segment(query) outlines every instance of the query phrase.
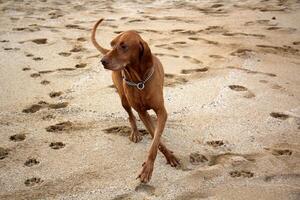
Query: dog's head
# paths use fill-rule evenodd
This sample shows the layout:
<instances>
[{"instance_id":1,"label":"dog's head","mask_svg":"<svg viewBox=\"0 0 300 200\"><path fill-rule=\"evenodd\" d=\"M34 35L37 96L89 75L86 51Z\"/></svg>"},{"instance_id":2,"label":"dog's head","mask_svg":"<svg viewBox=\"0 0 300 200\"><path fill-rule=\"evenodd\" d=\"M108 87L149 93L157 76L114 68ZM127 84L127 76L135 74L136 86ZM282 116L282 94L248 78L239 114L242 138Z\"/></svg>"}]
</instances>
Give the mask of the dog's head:
<instances>
[{"instance_id":1,"label":"dog's head","mask_svg":"<svg viewBox=\"0 0 300 200\"><path fill-rule=\"evenodd\" d=\"M116 71L124 69L126 67L142 65L152 65L152 55L149 47L147 44L140 36L136 31L126 31L117 36L116 38L111 41L111 45L112 49L103 57L101 61L105 69Z\"/></svg>"}]
</instances>

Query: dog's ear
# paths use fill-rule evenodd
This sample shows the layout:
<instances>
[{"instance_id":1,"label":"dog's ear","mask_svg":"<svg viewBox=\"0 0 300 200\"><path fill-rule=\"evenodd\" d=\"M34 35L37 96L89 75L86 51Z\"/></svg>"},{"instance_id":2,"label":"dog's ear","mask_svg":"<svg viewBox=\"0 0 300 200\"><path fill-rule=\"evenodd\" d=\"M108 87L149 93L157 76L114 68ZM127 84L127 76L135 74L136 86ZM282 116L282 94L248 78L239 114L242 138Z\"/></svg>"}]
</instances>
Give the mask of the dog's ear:
<instances>
[{"instance_id":1,"label":"dog's ear","mask_svg":"<svg viewBox=\"0 0 300 200\"><path fill-rule=\"evenodd\" d=\"M112 40L110 44L111 44L111 48L112 47L116 46L114 45L117 44L120 38L123 34L123 33L124 32L120 33L117 37Z\"/></svg>"},{"instance_id":2,"label":"dog's ear","mask_svg":"<svg viewBox=\"0 0 300 200\"><path fill-rule=\"evenodd\" d=\"M148 45L145 41L141 40L140 41L140 55L139 53L140 62L142 65L151 67L153 63L152 58L152 54L150 49Z\"/></svg>"}]
</instances>

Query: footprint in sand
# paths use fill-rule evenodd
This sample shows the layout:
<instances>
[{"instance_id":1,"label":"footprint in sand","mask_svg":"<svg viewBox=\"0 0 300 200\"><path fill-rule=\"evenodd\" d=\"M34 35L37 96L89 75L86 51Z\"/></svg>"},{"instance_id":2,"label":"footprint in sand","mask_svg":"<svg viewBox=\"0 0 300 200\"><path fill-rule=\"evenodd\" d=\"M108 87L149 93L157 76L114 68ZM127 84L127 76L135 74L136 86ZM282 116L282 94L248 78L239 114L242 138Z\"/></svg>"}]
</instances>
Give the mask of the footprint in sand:
<instances>
[{"instance_id":1,"label":"footprint in sand","mask_svg":"<svg viewBox=\"0 0 300 200\"><path fill-rule=\"evenodd\" d=\"M233 66L228 66L225 68L232 69L243 71L249 74L259 74L268 76L272 77L276 77L277 76L276 74L263 72L255 71L244 68L237 67Z\"/></svg>"},{"instance_id":2,"label":"footprint in sand","mask_svg":"<svg viewBox=\"0 0 300 200\"><path fill-rule=\"evenodd\" d=\"M21 18L15 17L10 17L9 19L13 21L17 21Z\"/></svg>"},{"instance_id":3,"label":"footprint in sand","mask_svg":"<svg viewBox=\"0 0 300 200\"><path fill-rule=\"evenodd\" d=\"M238 49L233 52L229 54L231 55L234 56L242 57L249 56L251 52L252 54L254 51L250 49Z\"/></svg>"},{"instance_id":4,"label":"footprint in sand","mask_svg":"<svg viewBox=\"0 0 300 200\"><path fill-rule=\"evenodd\" d=\"M155 189L157 189L153 186L146 184L141 183L139 184L135 187L135 191L137 192L141 192L146 193L149 195L154 195L155 193Z\"/></svg>"},{"instance_id":5,"label":"footprint in sand","mask_svg":"<svg viewBox=\"0 0 300 200\"><path fill-rule=\"evenodd\" d=\"M44 80L40 82L42 85L46 85L50 84L50 81L46 80Z\"/></svg>"},{"instance_id":6,"label":"footprint in sand","mask_svg":"<svg viewBox=\"0 0 300 200\"><path fill-rule=\"evenodd\" d=\"M247 92L242 96L246 98L251 98L255 97L255 94L246 88L246 87L238 85L230 85L228 86L231 90L239 92Z\"/></svg>"},{"instance_id":7,"label":"footprint in sand","mask_svg":"<svg viewBox=\"0 0 300 200\"><path fill-rule=\"evenodd\" d=\"M174 29L170 31L173 32L173 33L185 31L185 29Z\"/></svg>"},{"instance_id":8,"label":"footprint in sand","mask_svg":"<svg viewBox=\"0 0 300 200\"><path fill-rule=\"evenodd\" d=\"M160 45L155 45L155 47L161 48L169 50L174 50L176 49L168 44L158 44Z\"/></svg>"},{"instance_id":9,"label":"footprint in sand","mask_svg":"<svg viewBox=\"0 0 300 200\"><path fill-rule=\"evenodd\" d=\"M42 30L40 28L35 26L30 26L32 27L20 27L12 28L13 31L19 31L34 32Z\"/></svg>"},{"instance_id":10,"label":"footprint in sand","mask_svg":"<svg viewBox=\"0 0 300 200\"><path fill-rule=\"evenodd\" d=\"M270 115L271 117L279 119L284 120L288 119L290 116L286 114L277 112L271 112Z\"/></svg>"},{"instance_id":11,"label":"footprint in sand","mask_svg":"<svg viewBox=\"0 0 300 200\"><path fill-rule=\"evenodd\" d=\"M73 71L77 69L75 68L69 68L65 67L67 68L59 68L55 70L57 71Z\"/></svg>"},{"instance_id":12,"label":"footprint in sand","mask_svg":"<svg viewBox=\"0 0 300 200\"><path fill-rule=\"evenodd\" d=\"M131 200L132 198L132 194L130 193L127 193L123 194L117 195L110 200Z\"/></svg>"},{"instance_id":13,"label":"footprint in sand","mask_svg":"<svg viewBox=\"0 0 300 200\"><path fill-rule=\"evenodd\" d=\"M26 160L24 164L24 166L31 167L35 165L38 165L40 162L36 159L34 158L30 158Z\"/></svg>"},{"instance_id":14,"label":"footprint in sand","mask_svg":"<svg viewBox=\"0 0 300 200\"><path fill-rule=\"evenodd\" d=\"M129 20L127 23L140 22L142 22L146 20L138 19L131 19L133 20Z\"/></svg>"},{"instance_id":15,"label":"footprint in sand","mask_svg":"<svg viewBox=\"0 0 300 200\"><path fill-rule=\"evenodd\" d=\"M39 44L47 44L47 39L45 38L38 38L40 39L35 39L31 40L33 43L41 45Z\"/></svg>"},{"instance_id":16,"label":"footprint in sand","mask_svg":"<svg viewBox=\"0 0 300 200\"><path fill-rule=\"evenodd\" d=\"M182 48L187 47L189 46L187 42L185 41L175 41L177 42L172 42L171 47ZM175 48L173 49L176 50Z\"/></svg>"},{"instance_id":17,"label":"footprint in sand","mask_svg":"<svg viewBox=\"0 0 300 200\"><path fill-rule=\"evenodd\" d=\"M28 67L24 67L23 69L22 67L22 71L28 71L32 69Z\"/></svg>"},{"instance_id":18,"label":"footprint in sand","mask_svg":"<svg viewBox=\"0 0 300 200\"><path fill-rule=\"evenodd\" d=\"M78 26L80 25L72 24L68 24L64 26L68 29L73 29L86 30L86 28L82 27Z\"/></svg>"},{"instance_id":19,"label":"footprint in sand","mask_svg":"<svg viewBox=\"0 0 300 200\"><path fill-rule=\"evenodd\" d=\"M259 80L260 83L264 83L264 84L269 82L266 80Z\"/></svg>"},{"instance_id":20,"label":"footprint in sand","mask_svg":"<svg viewBox=\"0 0 300 200\"><path fill-rule=\"evenodd\" d=\"M167 20L181 22L185 22L187 23L194 22L194 20L182 19L184 18L173 16L166 16L162 17L150 16L144 16L144 17L149 19L150 20Z\"/></svg>"},{"instance_id":21,"label":"footprint in sand","mask_svg":"<svg viewBox=\"0 0 300 200\"><path fill-rule=\"evenodd\" d=\"M215 155L211 155L209 158L209 161L208 166L212 166L214 165L228 163L228 162L232 164L230 165L236 166L246 162L254 162L255 160L256 155L244 154L232 153L229 152L220 154Z\"/></svg>"},{"instance_id":22,"label":"footprint in sand","mask_svg":"<svg viewBox=\"0 0 300 200\"><path fill-rule=\"evenodd\" d=\"M26 53L25 56L28 57L33 57L34 55L30 53Z\"/></svg>"},{"instance_id":23,"label":"footprint in sand","mask_svg":"<svg viewBox=\"0 0 300 200\"><path fill-rule=\"evenodd\" d=\"M65 147L65 144L62 142L51 142L49 146L50 147L55 150L57 150Z\"/></svg>"},{"instance_id":24,"label":"footprint in sand","mask_svg":"<svg viewBox=\"0 0 300 200\"><path fill-rule=\"evenodd\" d=\"M21 112L28 113L34 113L40 110L43 106L39 104L34 104L29 107L22 110L24 111Z\"/></svg>"},{"instance_id":25,"label":"footprint in sand","mask_svg":"<svg viewBox=\"0 0 300 200\"><path fill-rule=\"evenodd\" d=\"M82 55L78 55L74 56L74 58L78 60L82 60Z\"/></svg>"},{"instance_id":26,"label":"footprint in sand","mask_svg":"<svg viewBox=\"0 0 300 200\"><path fill-rule=\"evenodd\" d=\"M273 27L275 26L266 28L266 30L279 31L281 32L292 33L298 30L296 28L282 27Z\"/></svg>"},{"instance_id":27,"label":"footprint in sand","mask_svg":"<svg viewBox=\"0 0 300 200\"><path fill-rule=\"evenodd\" d=\"M190 61L191 63L198 64L202 63L203 62L199 60L190 56L184 56L182 57Z\"/></svg>"},{"instance_id":28,"label":"footprint in sand","mask_svg":"<svg viewBox=\"0 0 300 200\"><path fill-rule=\"evenodd\" d=\"M270 87L273 89L280 90L278 89L283 89L283 87L277 84L274 84Z\"/></svg>"},{"instance_id":29,"label":"footprint in sand","mask_svg":"<svg viewBox=\"0 0 300 200\"><path fill-rule=\"evenodd\" d=\"M217 59L221 59L225 57L221 56L222 55L216 55L212 54L214 55L209 55L209 57Z\"/></svg>"},{"instance_id":30,"label":"footprint in sand","mask_svg":"<svg viewBox=\"0 0 300 200\"><path fill-rule=\"evenodd\" d=\"M271 26L275 26L278 24L273 22L272 22L269 20L257 20L255 21L249 21L245 22L245 24L243 25L248 26L256 25Z\"/></svg>"},{"instance_id":31,"label":"footprint in sand","mask_svg":"<svg viewBox=\"0 0 300 200\"><path fill-rule=\"evenodd\" d=\"M39 74L41 73L32 73L30 76L30 77L35 78L42 76Z\"/></svg>"},{"instance_id":32,"label":"footprint in sand","mask_svg":"<svg viewBox=\"0 0 300 200\"><path fill-rule=\"evenodd\" d=\"M9 152L9 149L4 148L0 147L0 160L4 159L8 156Z\"/></svg>"},{"instance_id":33,"label":"footprint in sand","mask_svg":"<svg viewBox=\"0 0 300 200\"><path fill-rule=\"evenodd\" d=\"M77 41L82 42L88 41L87 40L87 39L83 37L80 37L76 39Z\"/></svg>"},{"instance_id":34,"label":"footprint in sand","mask_svg":"<svg viewBox=\"0 0 300 200\"><path fill-rule=\"evenodd\" d=\"M208 68L206 67L202 68L192 69L185 69L181 70L181 74L191 74L199 72L204 72L208 71Z\"/></svg>"},{"instance_id":35,"label":"footprint in sand","mask_svg":"<svg viewBox=\"0 0 300 200\"><path fill-rule=\"evenodd\" d=\"M61 52L57 54L64 57L67 57L71 55L73 53L65 52Z\"/></svg>"},{"instance_id":36,"label":"footprint in sand","mask_svg":"<svg viewBox=\"0 0 300 200\"><path fill-rule=\"evenodd\" d=\"M268 175L264 177L263 178L264 181L269 182L273 180L279 181L280 180L285 180L294 181L292 180L298 181L300 177L300 174L298 173L292 173L290 174L280 174Z\"/></svg>"},{"instance_id":37,"label":"footprint in sand","mask_svg":"<svg viewBox=\"0 0 300 200\"><path fill-rule=\"evenodd\" d=\"M264 45L255 45L260 48L265 52L267 53L278 54L287 54L298 55L299 53L299 49L294 48L290 46L284 45L285 46L280 46Z\"/></svg>"},{"instance_id":38,"label":"footprint in sand","mask_svg":"<svg viewBox=\"0 0 300 200\"><path fill-rule=\"evenodd\" d=\"M217 8L225 6L222 4L216 3L218 4L214 4L210 7L213 8Z\"/></svg>"},{"instance_id":39,"label":"footprint in sand","mask_svg":"<svg viewBox=\"0 0 300 200\"><path fill-rule=\"evenodd\" d=\"M194 169L195 168L190 165L202 165L209 166L222 165L229 164L232 166L239 166L243 164L246 164L250 162L254 162L256 157L256 155L244 154L230 153L230 152L219 154L211 154L205 155L198 153L200 152L195 152L190 154L188 159L184 157L180 159L181 166L181 170L185 171L189 171Z\"/></svg>"},{"instance_id":40,"label":"footprint in sand","mask_svg":"<svg viewBox=\"0 0 300 200\"><path fill-rule=\"evenodd\" d=\"M175 86L180 84L184 84L188 82L188 78L187 80L186 78L179 75L171 74L167 74L166 72L165 77L164 85L167 87L175 87Z\"/></svg>"},{"instance_id":41,"label":"footprint in sand","mask_svg":"<svg viewBox=\"0 0 300 200\"><path fill-rule=\"evenodd\" d=\"M76 64L75 67L76 68L85 68L87 65L87 63L78 63L80 64Z\"/></svg>"},{"instance_id":42,"label":"footprint in sand","mask_svg":"<svg viewBox=\"0 0 300 200\"><path fill-rule=\"evenodd\" d=\"M33 57L33 60L38 61L40 61L44 59L41 57Z\"/></svg>"},{"instance_id":43,"label":"footprint in sand","mask_svg":"<svg viewBox=\"0 0 300 200\"><path fill-rule=\"evenodd\" d=\"M211 196L215 196L211 194L207 191L203 191L195 190L195 192L192 188L192 190L189 190L185 192L183 191L178 194L180 195L178 195L174 198L172 199L175 200L192 200L209 199L213 199L215 198L210 198Z\"/></svg>"},{"instance_id":44,"label":"footprint in sand","mask_svg":"<svg viewBox=\"0 0 300 200\"><path fill-rule=\"evenodd\" d=\"M46 131L49 132L58 132L67 131L72 129L74 125L73 123L69 121L64 121L66 122L61 122L54 125L49 125L51 126L46 127Z\"/></svg>"},{"instance_id":45,"label":"footprint in sand","mask_svg":"<svg viewBox=\"0 0 300 200\"><path fill-rule=\"evenodd\" d=\"M8 138L12 141L17 142L25 140L26 136L25 134L16 134L11 136Z\"/></svg>"},{"instance_id":46,"label":"footprint in sand","mask_svg":"<svg viewBox=\"0 0 300 200\"><path fill-rule=\"evenodd\" d=\"M49 97L54 98L55 98L60 96L64 93L60 91L56 92L52 91L54 92L50 92L49 95Z\"/></svg>"},{"instance_id":47,"label":"footprint in sand","mask_svg":"<svg viewBox=\"0 0 300 200\"><path fill-rule=\"evenodd\" d=\"M254 175L255 174L249 171L241 170L242 171L235 170L237 171L232 171L228 174L232 177L235 178L239 177L248 178L252 178Z\"/></svg>"},{"instance_id":48,"label":"footprint in sand","mask_svg":"<svg viewBox=\"0 0 300 200\"><path fill-rule=\"evenodd\" d=\"M63 102L59 103L47 104L48 108L53 109L58 109L67 107L69 104L68 102Z\"/></svg>"},{"instance_id":49,"label":"footprint in sand","mask_svg":"<svg viewBox=\"0 0 300 200\"><path fill-rule=\"evenodd\" d=\"M76 5L72 7L74 8L73 9L77 11L85 11L88 9L83 5Z\"/></svg>"},{"instance_id":50,"label":"footprint in sand","mask_svg":"<svg viewBox=\"0 0 300 200\"><path fill-rule=\"evenodd\" d=\"M184 45L188 43L184 41L175 41L177 42L173 42L172 44L177 45Z\"/></svg>"},{"instance_id":51,"label":"footprint in sand","mask_svg":"<svg viewBox=\"0 0 300 200\"><path fill-rule=\"evenodd\" d=\"M281 156L285 155L289 156L292 155L292 151L288 149L273 149L272 152L273 155L277 156Z\"/></svg>"},{"instance_id":52,"label":"footprint in sand","mask_svg":"<svg viewBox=\"0 0 300 200\"><path fill-rule=\"evenodd\" d=\"M222 26L209 26L206 28L198 31L200 32L207 33L205 34L220 33L224 33L229 32Z\"/></svg>"},{"instance_id":53,"label":"footprint in sand","mask_svg":"<svg viewBox=\"0 0 300 200\"><path fill-rule=\"evenodd\" d=\"M217 147L223 146L224 144L223 140L214 140L212 141L207 141L206 143L211 146L216 148Z\"/></svg>"},{"instance_id":54,"label":"footprint in sand","mask_svg":"<svg viewBox=\"0 0 300 200\"><path fill-rule=\"evenodd\" d=\"M6 47L2 49L5 49L3 50L10 51L12 50L16 51L20 50L20 48L16 48Z\"/></svg>"},{"instance_id":55,"label":"footprint in sand","mask_svg":"<svg viewBox=\"0 0 300 200\"><path fill-rule=\"evenodd\" d=\"M42 70L37 73L41 74L45 74L52 73L55 71L51 70Z\"/></svg>"},{"instance_id":56,"label":"footprint in sand","mask_svg":"<svg viewBox=\"0 0 300 200\"><path fill-rule=\"evenodd\" d=\"M130 136L132 129L130 127L126 126L113 126L115 127L111 127L106 129L101 130L108 134L115 134L121 136ZM148 134L147 130L143 129L139 129L140 134L143 136Z\"/></svg>"},{"instance_id":57,"label":"footprint in sand","mask_svg":"<svg viewBox=\"0 0 300 200\"><path fill-rule=\"evenodd\" d=\"M264 38L267 36L260 34L251 34L240 32L233 32L229 33L231 32L225 32L227 33L223 33L222 35L227 36L245 36L250 37L248 36L253 37Z\"/></svg>"},{"instance_id":58,"label":"footprint in sand","mask_svg":"<svg viewBox=\"0 0 300 200\"><path fill-rule=\"evenodd\" d=\"M269 148L265 148L265 150L269 151L272 155L277 156L291 156L293 153L293 151L288 149L281 149L273 148L275 149Z\"/></svg>"},{"instance_id":59,"label":"footprint in sand","mask_svg":"<svg viewBox=\"0 0 300 200\"><path fill-rule=\"evenodd\" d=\"M159 53L155 53L156 56L166 56L170 57L179 58L179 57L180 56L171 54Z\"/></svg>"},{"instance_id":60,"label":"footprint in sand","mask_svg":"<svg viewBox=\"0 0 300 200\"><path fill-rule=\"evenodd\" d=\"M196 37L188 37L189 40L198 41L203 41L208 44L217 45L220 43L216 41L212 41L204 38Z\"/></svg>"},{"instance_id":61,"label":"footprint in sand","mask_svg":"<svg viewBox=\"0 0 300 200\"><path fill-rule=\"evenodd\" d=\"M41 178L33 177L34 178L30 178L26 180L25 180L24 184L29 187L32 186L38 185L42 183L43 182Z\"/></svg>"},{"instance_id":62,"label":"footprint in sand","mask_svg":"<svg viewBox=\"0 0 300 200\"><path fill-rule=\"evenodd\" d=\"M193 165L198 165L204 163L208 161L208 158L205 156L197 152L193 152L195 153L191 153L189 156L191 165L192 164Z\"/></svg>"},{"instance_id":63,"label":"footprint in sand","mask_svg":"<svg viewBox=\"0 0 300 200\"><path fill-rule=\"evenodd\" d=\"M50 19L56 19L64 16L62 12L60 11L52 11L54 12L50 12L48 15L50 16Z\"/></svg>"},{"instance_id":64,"label":"footprint in sand","mask_svg":"<svg viewBox=\"0 0 300 200\"><path fill-rule=\"evenodd\" d=\"M55 116L51 114L49 114L44 116L43 115L42 120L48 120L55 119Z\"/></svg>"},{"instance_id":65,"label":"footprint in sand","mask_svg":"<svg viewBox=\"0 0 300 200\"><path fill-rule=\"evenodd\" d=\"M124 31L114 31L114 33L119 34L123 32Z\"/></svg>"},{"instance_id":66,"label":"footprint in sand","mask_svg":"<svg viewBox=\"0 0 300 200\"><path fill-rule=\"evenodd\" d=\"M295 41L291 44L296 45L300 45L300 41Z\"/></svg>"},{"instance_id":67,"label":"footprint in sand","mask_svg":"<svg viewBox=\"0 0 300 200\"><path fill-rule=\"evenodd\" d=\"M81 52L82 52L86 50L86 49L79 45L75 45L70 51L71 52L76 52L74 53Z\"/></svg>"},{"instance_id":68,"label":"footprint in sand","mask_svg":"<svg viewBox=\"0 0 300 200\"><path fill-rule=\"evenodd\" d=\"M22 112L27 113L34 113L44 108L57 109L63 108L67 107L69 103L67 102L63 102L50 104L44 101L41 101L37 103L32 105L27 108L23 109Z\"/></svg>"},{"instance_id":69,"label":"footprint in sand","mask_svg":"<svg viewBox=\"0 0 300 200\"><path fill-rule=\"evenodd\" d=\"M247 91L248 89L246 87L238 85L229 85L229 87L231 90L238 91Z\"/></svg>"}]
</instances>

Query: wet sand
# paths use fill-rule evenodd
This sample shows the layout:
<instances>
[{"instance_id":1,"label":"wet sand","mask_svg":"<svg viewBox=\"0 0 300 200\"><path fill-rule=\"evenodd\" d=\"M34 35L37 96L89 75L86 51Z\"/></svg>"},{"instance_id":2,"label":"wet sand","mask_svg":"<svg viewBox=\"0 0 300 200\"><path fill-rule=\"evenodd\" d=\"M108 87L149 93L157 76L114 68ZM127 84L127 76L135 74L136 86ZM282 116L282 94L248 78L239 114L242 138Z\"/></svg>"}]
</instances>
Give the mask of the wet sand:
<instances>
[{"instance_id":1,"label":"wet sand","mask_svg":"<svg viewBox=\"0 0 300 200\"><path fill-rule=\"evenodd\" d=\"M50 0L25 1L0 1L0 90L0 199L177 199L279 199L300 199L300 193L300 23L300 2L295 0L285 1L280 0L210 1L61 1ZM119 98L112 85L111 72L103 69L99 62L101 57L90 41L90 29L99 18L106 18L97 32L97 39L104 47L109 47L109 42L121 31L135 29L147 41L153 53L159 57L165 69L165 102L169 116L162 140L181 159L181 167L175 169L167 165L164 157L158 153L152 178L149 184L140 184L136 177L139 173L151 141L142 123L138 122L139 129L143 134L143 140L136 144L129 141L128 137L130 130L126 112L122 108Z\"/></svg>"}]
</instances>

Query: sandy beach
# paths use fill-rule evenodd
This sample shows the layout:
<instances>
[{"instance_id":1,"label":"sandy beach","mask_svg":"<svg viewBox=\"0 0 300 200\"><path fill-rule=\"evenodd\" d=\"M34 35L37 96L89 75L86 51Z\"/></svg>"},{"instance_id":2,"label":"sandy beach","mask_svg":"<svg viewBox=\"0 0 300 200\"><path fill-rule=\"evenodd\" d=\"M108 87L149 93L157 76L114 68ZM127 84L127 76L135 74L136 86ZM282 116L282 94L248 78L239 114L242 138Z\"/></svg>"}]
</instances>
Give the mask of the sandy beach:
<instances>
[{"instance_id":1,"label":"sandy beach","mask_svg":"<svg viewBox=\"0 0 300 200\"><path fill-rule=\"evenodd\" d=\"M102 1L14 0L8 1L0 0L0 196L4 200L26 199L103 200L194 200L198 199L219 200L296 200L300 197L300 0L228 0L180 1L162 0ZM97 30L97 41L108 49L111 40L124 30L136 30L148 44L152 52L161 60L166 74L164 91L165 103L168 113L168 119L162 139L180 160L181 166L176 168L167 165L163 155L158 153L152 178L148 184L140 184L136 178L146 157L152 139L139 119L138 126L144 138L140 143L134 143L129 140L130 128L127 114L121 105L119 97L112 85L111 72L104 69L99 62L102 56L90 42L91 28L99 18L106 18Z\"/></svg>"}]
</instances>

